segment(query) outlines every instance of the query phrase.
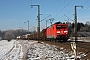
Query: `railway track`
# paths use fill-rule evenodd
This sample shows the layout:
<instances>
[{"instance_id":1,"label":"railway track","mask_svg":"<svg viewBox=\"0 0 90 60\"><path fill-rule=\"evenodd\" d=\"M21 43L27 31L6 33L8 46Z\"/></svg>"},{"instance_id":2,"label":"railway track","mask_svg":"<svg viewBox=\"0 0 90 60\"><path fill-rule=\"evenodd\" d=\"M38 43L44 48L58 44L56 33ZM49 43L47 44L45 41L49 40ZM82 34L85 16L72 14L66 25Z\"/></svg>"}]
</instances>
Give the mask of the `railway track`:
<instances>
[{"instance_id":1,"label":"railway track","mask_svg":"<svg viewBox=\"0 0 90 60\"><path fill-rule=\"evenodd\" d=\"M87 49L90 49L90 42L80 41L76 41L76 46L79 47ZM57 42L53 41L55 42L51 41L41 41L47 43L52 44L59 45L57 46L61 45L61 44L70 46L72 44L70 43L75 41L71 41L63 42Z\"/></svg>"},{"instance_id":2,"label":"railway track","mask_svg":"<svg viewBox=\"0 0 90 60\"><path fill-rule=\"evenodd\" d=\"M74 59L74 57L70 57L70 55L68 55L69 54L73 55L73 53L70 53L73 50L71 49L71 43L72 41L69 41L64 43L63 41L61 44L60 42L42 41L39 40L39 43L38 42L37 43L32 44L29 46L30 49L27 50L27 60L29 60L29 59L41 59L42 60L42 58L45 58L47 60L47 59L53 59L53 58L58 59L61 58L60 55L62 55L63 58L64 56L68 55L68 58L65 58L65 59ZM89 44L89 42L81 42L79 41L77 42L77 50L78 52L77 52L77 57L78 57L78 59L84 59L84 57L87 59L89 58L88 56L87 58L85 57L85 53L87 55L89 53L89 46L86 49L84 45L88 45ZM56 58L55 55L60 56ZM61 51L63 51L63 53L65 53L65 54L62 54ZM47 56L47 54L51 55L51 56ZM85 52L84 50L86 50ZM51 51L50 53L49 51ZM52 53L54 53L53 55ZM42 42L44 42L42 43ZM83 49L85 49L83 50ZM69 50L67 51L67 50ZM46 52L44 53L44 52ZM54 54L56 54L54 55ZM67 54L65 55L65 54ZM44 55L46 55L44 56ZM60 53L61 53L61 54ZM57 55L58 54L58 55ZM90 56L90 55L89 55ZM79 57L78 56L79 56Z\"/></svg>"},{"instance_id":3,"label":"railway track","mask_svg":"<svg viewBox=\"0 0 90 60\"><path fill-rule=\"evenodd\" d=\"M90 42L80 41L76 41L76 50L78 55L78 52L84 52L85 54L86 55L88 56L84 58L87 58L85 59L89 58L90 59L89 55L90 57ZM58 46L59 47L63 47L69 50L69 51L73 50L71 48L71 42L75 42L73 41L61 42L54 42L48 41L44 41L45 43Z\"/></svg>"}]
</instances>

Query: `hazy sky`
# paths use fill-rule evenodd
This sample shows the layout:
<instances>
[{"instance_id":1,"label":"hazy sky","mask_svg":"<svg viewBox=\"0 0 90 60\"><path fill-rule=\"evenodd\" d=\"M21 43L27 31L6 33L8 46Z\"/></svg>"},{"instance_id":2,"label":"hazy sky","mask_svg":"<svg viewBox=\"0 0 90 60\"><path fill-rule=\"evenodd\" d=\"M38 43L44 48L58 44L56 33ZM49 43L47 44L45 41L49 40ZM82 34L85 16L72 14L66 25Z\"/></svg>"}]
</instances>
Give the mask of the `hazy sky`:
<instances>
[{"instance_id":1,"label":"hazy sky","mask_svg":"<svg viewBox=\"0 0 90 60\"><path fill-rule=\"evenodd\" d=\"M19 27L23 27L23 29L27 29L27 25L29 24L23 22L27 22L27 20L29 20L30 30L34 29L33 28L33 26L37 27L37 17L38 13L37 10L38 12L37 6L33 6L33 7L32 9L30 5L40 5L40 14L43 14L41 15L40 16L40 20L44 20L41 23L41 29L45 28L46 20L48 20L48 25L49 27L50 23L49 19L51 18L53 18L56 19L52 22L54 23L58 21L64 22L66 21L64 20L68 20L67 16L68 17L73 20L74 18L74 6L84 6L83 9L81 7L77 7L77 18L79 22L81 22L85 23L86 21L90 21L90 0L0 0L0 30L16 29L19 29Z\"/></svg>"}]
</instances>

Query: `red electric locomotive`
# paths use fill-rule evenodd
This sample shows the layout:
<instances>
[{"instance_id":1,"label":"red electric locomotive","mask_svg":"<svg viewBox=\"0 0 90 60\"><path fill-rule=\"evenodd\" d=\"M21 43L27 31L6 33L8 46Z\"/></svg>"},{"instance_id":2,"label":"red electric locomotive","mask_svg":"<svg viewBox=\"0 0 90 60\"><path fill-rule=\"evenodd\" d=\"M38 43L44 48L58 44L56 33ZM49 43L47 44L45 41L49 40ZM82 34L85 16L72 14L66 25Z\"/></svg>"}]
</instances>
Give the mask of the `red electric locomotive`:
<instances>
[{"instance_id":1,"label":"red electric locomotive","mask_svg":"<svg viewBox=\"0 0 90 60\"><path fill-rule=\"evenodd\" d=\"M55 40L63 41L67 41L69 37L68 34L68 24L63 24L59 22L56 23L47 28L42 30L40 33L40 40L52 40L57 41ZM36 40L38 39L37 34L38 33L32 33L34 34L30 34L29 37L28 35L29 39Z\"/></svg>"},{"instance_id":2,"label":"red electric locomotive","mask_svg":"<svg viewBox=\"0 0 90 60\"><path fill-rule=\"evenodd\" d=\"M62 24L58 22L58 23L53 24L52 26L47 28L46 31L46 38L51 39L62 41L67 41L68 37L68 24Z\"/></svg>"}]
</instances>

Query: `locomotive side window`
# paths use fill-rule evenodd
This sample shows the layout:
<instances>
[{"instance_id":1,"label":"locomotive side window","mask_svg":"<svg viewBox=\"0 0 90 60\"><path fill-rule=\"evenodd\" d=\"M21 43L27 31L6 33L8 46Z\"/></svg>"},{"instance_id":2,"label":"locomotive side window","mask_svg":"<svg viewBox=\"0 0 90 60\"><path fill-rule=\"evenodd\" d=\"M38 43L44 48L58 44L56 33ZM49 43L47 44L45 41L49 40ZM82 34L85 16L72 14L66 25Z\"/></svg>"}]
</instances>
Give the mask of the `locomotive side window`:
<instances>
[{"instance_id":1,"label":"locomotive side window","mask_svg":"<svg viewBox=\"0 0 90 60\"><path fill-rule=\"evenodd\" d=\"M66 26L56 26L56 29L66 28Z\"/></svg>"}]
</instances>

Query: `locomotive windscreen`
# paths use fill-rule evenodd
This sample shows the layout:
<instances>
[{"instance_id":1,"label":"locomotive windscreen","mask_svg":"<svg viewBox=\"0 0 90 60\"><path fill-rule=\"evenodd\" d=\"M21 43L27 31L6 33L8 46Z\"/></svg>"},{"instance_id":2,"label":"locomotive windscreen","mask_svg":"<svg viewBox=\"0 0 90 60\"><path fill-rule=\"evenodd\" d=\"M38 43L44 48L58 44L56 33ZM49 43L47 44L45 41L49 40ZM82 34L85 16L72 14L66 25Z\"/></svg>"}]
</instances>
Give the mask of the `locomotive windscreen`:
<instances>
[{"instance_id":1,"label":"locomotive windscreen","mask_svg":"<svg viewBox=\"0 0 90 60\"><path fill-rule=\"evenodd\" d=\"M56 26L56 29L66 28L66 26Z\"/></svg>"}]
</instances>

